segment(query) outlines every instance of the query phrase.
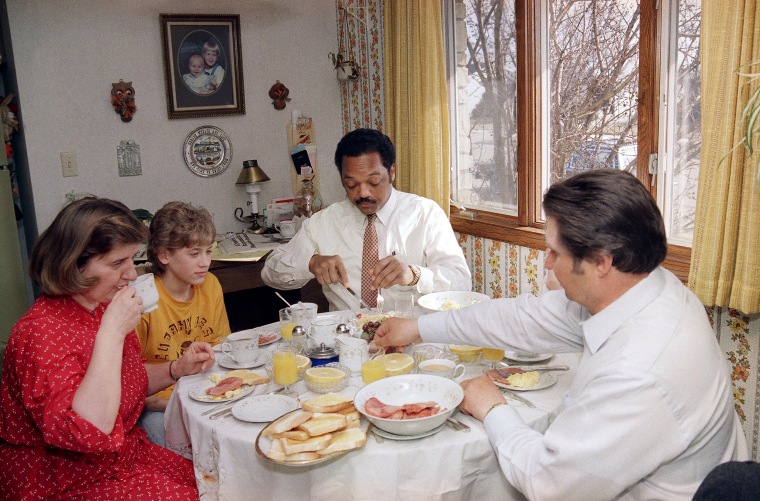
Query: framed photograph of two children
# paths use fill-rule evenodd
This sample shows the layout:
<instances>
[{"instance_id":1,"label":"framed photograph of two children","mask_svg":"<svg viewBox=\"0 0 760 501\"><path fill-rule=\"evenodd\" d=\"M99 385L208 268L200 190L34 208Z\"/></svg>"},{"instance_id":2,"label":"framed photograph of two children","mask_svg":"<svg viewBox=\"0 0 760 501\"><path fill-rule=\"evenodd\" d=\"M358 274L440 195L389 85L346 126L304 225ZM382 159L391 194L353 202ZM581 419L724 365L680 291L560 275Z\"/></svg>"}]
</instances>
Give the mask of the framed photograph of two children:
<instances>
[{"instance_id":1,"label":"framed photograph of two children","mask_svg":"<svg viewBox=\"0 0 760 501\"><path fill-rule=\"evenodd\" d=\"M245 114L242 60L240 44L240 22L239 15L160 14L160 18L166 89L168 117L171 119Z\"/></svg>"}]
</instances>

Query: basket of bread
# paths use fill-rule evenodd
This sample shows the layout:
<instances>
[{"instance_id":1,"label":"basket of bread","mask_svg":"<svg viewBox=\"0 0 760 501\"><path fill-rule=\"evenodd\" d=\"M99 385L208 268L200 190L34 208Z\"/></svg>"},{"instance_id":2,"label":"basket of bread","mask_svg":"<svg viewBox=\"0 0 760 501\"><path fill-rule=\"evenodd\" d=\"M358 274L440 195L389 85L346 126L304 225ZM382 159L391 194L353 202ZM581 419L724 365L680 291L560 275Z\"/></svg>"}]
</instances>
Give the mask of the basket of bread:
<instances>
[{"instance_id":1,"label":"basket of bread","mask_svg":"<svg viewBox=\"0 0 760 501\"><path fill-rule=\"evenodd\" d=\"M303 466L323 462L362 447L366 442L366 432L362 429L361 415L354 406L351 397L335 393L327 393L301 403L301 408L285 414L268 425L261 431L256 440L256 450L259 455L272 462L292 466Z\"/></svg>"}]
</instances>

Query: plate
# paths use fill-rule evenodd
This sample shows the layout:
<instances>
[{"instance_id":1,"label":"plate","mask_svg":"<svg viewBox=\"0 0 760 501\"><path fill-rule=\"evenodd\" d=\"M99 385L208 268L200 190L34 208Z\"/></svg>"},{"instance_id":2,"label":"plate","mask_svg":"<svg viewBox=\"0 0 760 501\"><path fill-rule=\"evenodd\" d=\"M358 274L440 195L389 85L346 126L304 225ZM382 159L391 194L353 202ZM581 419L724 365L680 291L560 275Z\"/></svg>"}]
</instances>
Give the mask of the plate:
<instances>
[{"instance_id":1,"label":"plate","mask_svg":"<svg viewBox=\"0 0 760 501\"><path fill-rule=\"evenodd\" d=\"M372 432L381 437L386 438L392 440L404 441L413 440L424 438L435 434L441 431L445 427L445 423L436 428L416 435L399 435L388 432L381 429L375 426L372 428Z\"/></svg>"},{"instance_id":2,"label":"plate","mask_svg":"<svg viewBox=\"0 0 760 501\"><path fill-rule=\"evenodd\" d=\"M265 451L268 451L271 446L271 439L264 434L264 433L268 426L265 426L259 433L256 439L255 444L256 452L264 459L270 462L281 465L293 467L310 466L326 462L346 454L360 449L353 449L345 451L341 451L318 458L320 459L297 461L285 461L275 460L267 456ZM290 412L296 412L299 410L297 409ZM362 423L363 429L367 429Z\"/></svg>"},{"instance_id":3,"label":"plate","mask_svg":"<svg viewBox=\"0 0 760 501\"><path fill-rule=\"evenodd\" d=\"M257 359L252 362L245 364L239 364L233 360L230 356L224 353L220 353L216 358L217 363L222 367L229 369L246 369L253 368L261 366L265 364L267 360L266 356L262 353L259 353Z\"/></svg>"},{"instance_id":4,"label":"plate","mask_svg":"<svg viewBox=\"0 0 760 501\"><path fill-rule=\"evenodd\" d=\"M269 345L275 343L281 339L281 335L275 332L271 332L267 334L261 334L259 338L259 345L260 347Z\"/></svg>"},{"instance_id":5,"label":"plate","mask_svg":"<svg viewBox=\"0 0 760 501\"><path fill-rule=\"evenodd\" d=\"M542 373L538 383L532 387L518 387L502 383L495 381L493 381L495 385L501 388L508 389L514 391L530 391L543 389L554 385L557 381L556 375L549 373Z\"/></svg>"},{"instance_id":6,"label":"plate","mask_svg":"<svg viewBox=\"0 0 760 501\"><path fill-rule=\"evenodd\" d=\"M527 352L519 351L505 351L505 358L509 360L523 363L527 363L542 362L551 359L555 354L539 354Z\"/></svg>"},{"instance_id":7,"label":"plate","mask_svg":"<svg viewBox=\"0 0 760 501\"><path fill-rule=\"evenodd\" d=\"M205 391L209 388L217 385L208 379L207 381L200 383L195 386L190 388L188 394L191 399L201 402L208 403L218 403L235 401L251 393L255 388L255 386L243 385L242 387L243 391L229 398L221 397L223 398L216 398L206 395Z\"/></svg>"},{"instance_id":8,"label":"plate","mask_svg":"<svg viewBox=\"0 0 760 501\"><path fill-rule=\"evenodd\" d=\"M298 400L284 395L273 394L271 395L259 395L241 401L235 404L232 408L232 416L239 420L255 423L261 423L270 422L289 412L299 408Z\"/></svg>"},{"instance_id":9,"label":"plate","mask_svg":"<svg viewBox=\"0 0 760 501\"><path fill-rule=\"evenodd\" d=\"M218 175L225 171L231 162L232 150L229 136L218 127L206 125L197 128L188 135L183 144L183 154L187 167L198 176L207 177Z\"/></svg>"}]
</instances>

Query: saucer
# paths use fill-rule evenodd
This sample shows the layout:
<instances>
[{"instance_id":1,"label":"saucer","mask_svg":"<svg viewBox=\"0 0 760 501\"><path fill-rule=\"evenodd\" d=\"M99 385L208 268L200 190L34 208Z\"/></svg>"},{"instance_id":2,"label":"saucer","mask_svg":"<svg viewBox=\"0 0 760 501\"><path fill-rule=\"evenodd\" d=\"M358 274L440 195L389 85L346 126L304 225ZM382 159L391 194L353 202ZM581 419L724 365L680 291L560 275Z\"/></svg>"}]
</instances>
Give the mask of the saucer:
<instances>
[{"instance_id":1,"label":"saucer","mask_svg":"<svg viewBox=\"0 0 760 501\"><path fill-rule=\"evenodd\" d=\"M254 361L247 363L243 364L239 364L232 359L229 355L222 353L216 356L216 360L219 366L229 369L246 369L253 368L261 366L265 364L267 360L265 354L260 352L258 356Z\"/></svg>"}]
</instances>

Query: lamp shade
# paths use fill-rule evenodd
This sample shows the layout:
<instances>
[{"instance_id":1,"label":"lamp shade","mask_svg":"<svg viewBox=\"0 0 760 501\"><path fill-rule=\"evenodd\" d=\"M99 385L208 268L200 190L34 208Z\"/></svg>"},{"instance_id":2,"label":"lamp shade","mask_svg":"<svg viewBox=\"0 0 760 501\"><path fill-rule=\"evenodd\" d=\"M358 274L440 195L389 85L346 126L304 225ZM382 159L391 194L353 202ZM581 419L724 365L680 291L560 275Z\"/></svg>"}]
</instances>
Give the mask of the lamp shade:
<instances>
[{"instance_id":1,"label":"lamp shade","mask_svg":"<svg viewBox=\"0 0 760 501\"><path fill-rule=\"evenodd\" d=\"M245 185L263 182L270 180L270 179L258 165L257 160L247 160L243 162L243 167L236 182L236 185Z\"/></svg>"}]
</instances>

